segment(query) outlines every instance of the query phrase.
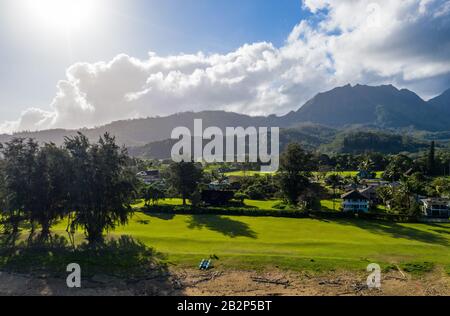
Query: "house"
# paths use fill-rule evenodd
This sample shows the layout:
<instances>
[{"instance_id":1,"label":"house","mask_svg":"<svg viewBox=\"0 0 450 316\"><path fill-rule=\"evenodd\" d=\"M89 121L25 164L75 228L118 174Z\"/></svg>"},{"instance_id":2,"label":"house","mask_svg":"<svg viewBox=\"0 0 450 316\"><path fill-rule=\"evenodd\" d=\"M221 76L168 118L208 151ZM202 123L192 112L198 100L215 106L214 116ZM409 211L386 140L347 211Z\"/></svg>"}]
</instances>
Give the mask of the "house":
<instances>
[{"instance_id":1,"label":"house","mask_svg":"<svg viewBox=\"0 0 450 316\"><path fill-rule=\"evenodd\" d=\"M210 183L208 185L209 190L214 190L218 191L222 190L226 190L230 188L230 184L228 179L227 179L223 181L219 181L217 180Z\"/></svg>"},{"instance_id":2,"label":"house","mask_svg":"<svg viewBox=\"0 0 450 316\"><path fill-rule=\"evenodd\" d=\"M359 188L359 185L354 183L350 183L352 184L347 184L343 186L343 190L345 190L347 192L351 191L356 190Z\"/></svg>"},{"instance_id":3,"label":"house","mask_svg":"<svg viewBox=\"0 0 450 316\"><path fill-rule=\"evenodd\" d=\"M378 197L377 188L376 186L372 186L372 185L358 191L367 198L373 204L377 204L380 202Z\"/></svg>"},{"instance_id":4,"label":"house","mask_svg":"<svg viewBox=\"0 0 450 316\"><path fill-rule=\"evenodd\" d=\"M345 194L340 197L343 199L342 208L344 212L368 212L370 208L370 203L369 199L358 191L356 189Z\"/></svg>"},{"instance_id":5,"label":"house","mask_svg":"<svg viewBox=\"0 0 450 316\"><path fill-rule=\"evenodd\" d=\"M374 173L366 170L361 170L357 173L357 177L360 179L374 179Z\"/></svg>"},{"instance_id":6,"label":"house","mask_svg":"<svg viewBox=\"0 0 450 316\"><path fill-rule=\"evenodd\" d=\"M240 190L241 186L241 179L243 178L236 176L229 176L228 178L229 186L230 184L230 189L236 191Z\"/></svg>"},{"instance_id":7,"label":"house","mask_svg":"<svg viewBox=\"0 0 450 316\"><path fill-rule=\"evenodd\" d=\"M404 174L405 177L411 176L414 172L414 170L415 169L411 168L407 170Z\"/></svg>"},{"instance_id":8,"label":"house","mask_svg":"<svg viewBox=\"0 0 450 316\"><path fill-rule=\"evenodd\" d=\"M426 198L428 199L423 199L421 200L422 208L423 213L428 217L439 218L447 218L447 220L450 216L450 200L441 198Z\"/></svg>"},{"instance_id":9,"label":"house","mask_svg":"<svg viewBox=\"0 0 450 316\"><path fill-rule=\"evenodd\" d=\"M142 181L146 184L151 184L157 182L159 182L161 179L160 171L158 170L150 170L146 171L143 171L139 172L136 176Z\"/></svg>"},{"instance_id":10,"label":"house","mask_svg":"<svg viewBox=\"0 0 450 316\"><path fill-rule=\"evenodd\" d=\"M389 185L390 187L395 189L396 188L400 187L401 185L402 184L398 181L396 181L389 183Z\"/></svg>"}]
</instances>

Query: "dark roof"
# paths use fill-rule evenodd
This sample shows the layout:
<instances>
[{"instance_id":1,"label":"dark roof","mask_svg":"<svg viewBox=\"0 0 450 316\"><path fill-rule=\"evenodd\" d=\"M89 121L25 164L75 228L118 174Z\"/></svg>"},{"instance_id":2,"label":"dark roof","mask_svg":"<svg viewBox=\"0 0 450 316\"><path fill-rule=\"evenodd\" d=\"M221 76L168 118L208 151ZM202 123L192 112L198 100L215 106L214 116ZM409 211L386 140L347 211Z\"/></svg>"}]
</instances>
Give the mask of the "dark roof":
<instances>
[{"instance_id":1,"label":"dark roof","mask_svg":"<svg viewBox=\"0 0 450 316\"><path fill-rule=\"evenodd\" d=\"M362 193L372 192L376 193L377 192L375 187L371 186L368 187L360 191Z\"/></svg>"},{"instance_id":2,"label":"dark roof","mask_svg":"<svg viewBox=\"0 0 450 316\"><path fill-rule=\"evenodd\" d=\"M143 173L147 176L159 176L160 174L159 170L149 170L141 172Z\"/></svg>"},{"instance_id":3,"label":"dark roof","mask_svg":"<svg viewBox=\"0 0 450 316\"><path fill-rule=\"evenodd\" d=\"M353 200L368 200L368 198L356 190L354 190L342 195L342 199Z\"/></svg>"}]
</instances>

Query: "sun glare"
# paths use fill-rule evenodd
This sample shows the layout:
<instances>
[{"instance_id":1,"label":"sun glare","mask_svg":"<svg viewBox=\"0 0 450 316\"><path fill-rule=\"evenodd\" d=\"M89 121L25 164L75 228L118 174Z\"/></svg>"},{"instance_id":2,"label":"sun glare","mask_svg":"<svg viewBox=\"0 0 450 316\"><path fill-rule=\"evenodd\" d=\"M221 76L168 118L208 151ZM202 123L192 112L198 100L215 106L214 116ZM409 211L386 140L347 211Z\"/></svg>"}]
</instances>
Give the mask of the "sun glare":
<instances>
[{"instance_id":1,"label":"sun glare","mask_svg":"<svg viewBox=\"0 0 450 316\"><path fill-rule=\"evenodd\" d=\"M95 11L95 0L27 0L27 6L31 13L38 19L40 23L48 26L65 30L74 30L82 27L90 21Z\"/></svg>"}]
</instances>

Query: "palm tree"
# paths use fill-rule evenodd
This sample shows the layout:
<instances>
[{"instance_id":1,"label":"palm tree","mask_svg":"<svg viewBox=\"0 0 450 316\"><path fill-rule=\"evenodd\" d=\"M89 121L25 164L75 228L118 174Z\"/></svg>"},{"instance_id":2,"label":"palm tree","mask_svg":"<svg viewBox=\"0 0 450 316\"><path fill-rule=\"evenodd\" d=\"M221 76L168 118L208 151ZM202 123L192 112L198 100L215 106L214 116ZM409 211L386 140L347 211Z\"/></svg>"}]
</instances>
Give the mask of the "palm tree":
<instances>
[{"instance_id":1,"label":"palm tree","mask_svg":"<svg viewBox=\"0 0 450 316\"><path fill-rule=\"evenodd\" d=\"M387 186L382 186L377 189L377 194L379 198L380 199L382 200L385 207L387 208L388 206L388 202L392 199L393 195L393 190L391 187Z\"/></svg>"},{"instance_id":2,"label":"palm tree","mask_svg":"<svg viewBox=\"0 0 450 316\"><path fill-rule=\"evenodd\" d=\"M435 188L435 189L439 196L441 196L450 195L450 180L443 178L438 178L433 181L433 185Z\"/></svg>"},{"instance_id":3,"label":"palm tree","mask_svg":"<svg viewBox=\"0 0 450 316\"><path fill-rule=\"evenodd\" d=\"M335 212L335 205L336 191L337 187L341 186L343 182L343 181L342 177L337 174L331 174L331 175L327 177L326 181L325 181L327 185L331 186L333 190L333 209Z\"/></svg>"},{"instance_id":4,"label":"palm tree","mask_svg":"<svg viewBox=\"0 0 450 316\"><path fill-rule=\"evenodd\" d=\"M405 203L408 209L410 209L411 205L411 196L414 192L414 190L410 182L408 181L402 180L400 181L399 192L402 196L403 194L404 201L407 203Z\"/></svg>"},{"instance_id":5,"label":"palm tree","mask_svg":"<svg viewBox=\"0 0 450 316\"><path fill-rule=\"evenodd\" d=\"M372 160L368 157L365 157L361 163L360 162L359 169L362 170L369 172L373 172L374 166L374 164Z\"/></svg>"}]
</instances>

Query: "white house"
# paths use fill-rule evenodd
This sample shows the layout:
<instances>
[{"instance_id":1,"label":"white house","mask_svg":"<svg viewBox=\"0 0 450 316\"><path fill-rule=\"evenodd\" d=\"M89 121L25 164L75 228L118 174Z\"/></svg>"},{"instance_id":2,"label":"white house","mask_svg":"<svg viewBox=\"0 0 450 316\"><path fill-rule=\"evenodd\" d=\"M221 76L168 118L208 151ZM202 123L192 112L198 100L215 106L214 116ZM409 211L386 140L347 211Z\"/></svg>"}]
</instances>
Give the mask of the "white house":
<instances>
[{"instance_id":1,"label":"white house","mask_svg":"<svg viewBox=\"0 0 450 316\"><path fill-rule=\"evenodd\" d=\"M357 190L353 190L343 195L342 196L343 201L342 206L344 212L369 212L370 207L370 203L369 199L358 191Z\"/></svg>"},{"instance_id":2,"label":"white house","mask_svg":"<svg viewBox=\"0 0 450 316\"><path fill-rule=\"evenodd\" d=\"M429 198L421 200L423 214L429 217L442 218L447 218L447 220L450 216L450 202L448 199L436 198Z\"/></svg>"}]
</instances>

